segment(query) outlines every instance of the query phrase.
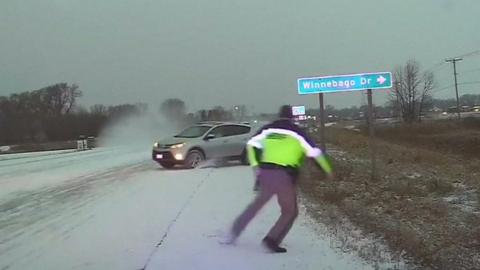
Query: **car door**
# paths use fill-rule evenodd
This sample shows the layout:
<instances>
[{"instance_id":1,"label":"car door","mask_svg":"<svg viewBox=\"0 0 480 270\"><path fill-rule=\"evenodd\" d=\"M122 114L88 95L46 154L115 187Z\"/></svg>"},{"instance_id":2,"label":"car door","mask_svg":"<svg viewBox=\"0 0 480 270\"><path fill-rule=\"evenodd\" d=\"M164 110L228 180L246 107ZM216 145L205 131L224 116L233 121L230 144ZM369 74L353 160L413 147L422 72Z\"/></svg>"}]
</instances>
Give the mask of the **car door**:
<instances>
[{"instance_id":1,"label":"car door","mask_svg":"<svg viewBox=\"0 0 480 270\"><path fill-rule=\"evenodd\" d=\"M205 152L207 159L218 158L227 156L227 150L225 149L227 130L227 126L219 126L214 128L206 134L205 139L205 144L203 148Z\"/></svg>"},{"instance_id":2,"label":"car door","mask_svg":"<svg viewBox=\"0 0 480 270\"><path fill-rule=\"evenodd\" d=\"M228 125L227 130L227 135L225 140L225 146L226 155L230 157L236 156L240 156L244 150L246 146L247 141L249 138L251 127L244 125Z\"/></svg>"}]
</instances>

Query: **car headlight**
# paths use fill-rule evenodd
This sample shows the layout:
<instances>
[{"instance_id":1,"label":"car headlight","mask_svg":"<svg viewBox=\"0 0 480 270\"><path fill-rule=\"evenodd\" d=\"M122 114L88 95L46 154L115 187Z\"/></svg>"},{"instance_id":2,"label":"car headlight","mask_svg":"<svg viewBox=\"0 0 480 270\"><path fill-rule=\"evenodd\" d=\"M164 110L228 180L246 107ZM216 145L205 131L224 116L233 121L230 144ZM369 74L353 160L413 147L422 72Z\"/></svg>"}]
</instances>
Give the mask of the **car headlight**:
<instances>
[{"instance_id":1,"label":"car headlight","mask_svg":"<svg viewBox=\"0 0 480 270\"><path fill-rule=\"evenodd\" d=\"M153 146L155 147L153 148L158 148L159 147L159 143L157 142L155 142Z\"/></svg>"},{"instance_id":2,"label":"car headlight","mask_svg":"<svg viewBox=\"0 0 480 270\"><path fill-rule=\"evenodd\" d=\"M178 144L172 145L169 147L175 149L176 148L180 148L184 146L186 144L184 143L180 143Z\"/></svg>"}]
</instances>

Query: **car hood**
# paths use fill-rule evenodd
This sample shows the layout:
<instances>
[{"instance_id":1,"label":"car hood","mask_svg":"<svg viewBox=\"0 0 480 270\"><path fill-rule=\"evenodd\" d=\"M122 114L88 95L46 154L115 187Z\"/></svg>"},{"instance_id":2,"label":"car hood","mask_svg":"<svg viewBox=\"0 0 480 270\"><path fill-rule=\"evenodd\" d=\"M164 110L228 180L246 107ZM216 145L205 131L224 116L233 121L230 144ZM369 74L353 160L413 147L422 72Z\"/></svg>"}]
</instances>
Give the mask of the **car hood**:
<instances>
[{"instance_id":1,"label":"car hood","mask_svg":"<svg viewBox=\"0 0 480 270\"><path fill-rule=\"evenodd\" d=\"M172 145L182 143L184 143L192 139L188 138L183 138L169 137L156 141L161 145Z\"/></svg>"}]
</instances>

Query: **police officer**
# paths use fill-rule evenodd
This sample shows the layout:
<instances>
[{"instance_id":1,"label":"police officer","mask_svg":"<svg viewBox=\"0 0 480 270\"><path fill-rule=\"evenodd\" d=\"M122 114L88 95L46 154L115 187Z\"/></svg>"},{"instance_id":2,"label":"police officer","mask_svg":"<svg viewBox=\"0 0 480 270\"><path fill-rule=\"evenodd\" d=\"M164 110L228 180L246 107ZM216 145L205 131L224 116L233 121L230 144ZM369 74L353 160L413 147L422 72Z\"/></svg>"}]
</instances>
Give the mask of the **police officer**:
<instances>
[{"instance_id":1,"label":"police officer","mask_svg":"<svg viewBox=\"0 0 480 270\"><path fill-rule=\"evenodd\" d=\"M328 158L306 134L303 130L293 123L292 107L288 105L280 107L279 119L261 128L258 133L247 142L247 153L250 164L256 172L257 181L260 188L253 202L237 217L232 227L229 243L234 243L248 224L262 207L276 194L281 211L281 215L263 240L263 245L272 252L283 253L288 251L280 245L292 226L298 214L296 183L300 168L303 163L305 157L313 158L329 177L333 177L333 170Z\"/></svg>"}]
</instances>

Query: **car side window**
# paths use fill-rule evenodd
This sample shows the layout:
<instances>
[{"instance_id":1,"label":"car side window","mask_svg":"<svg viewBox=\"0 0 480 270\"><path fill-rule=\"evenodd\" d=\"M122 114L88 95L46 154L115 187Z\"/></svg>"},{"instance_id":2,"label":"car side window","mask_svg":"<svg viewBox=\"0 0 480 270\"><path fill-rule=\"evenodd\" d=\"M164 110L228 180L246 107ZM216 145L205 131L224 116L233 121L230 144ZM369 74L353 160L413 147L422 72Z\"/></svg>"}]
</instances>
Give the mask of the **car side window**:
<instances>
[{"instance_id":1,"label":"car side window","mask_svg":"<svg viewBox=\"0 0 480 270\"><path fill-rule=\"evenodd\" d=\"M236 127L236 131L235 135L239 135L246 134L250 133L251 129L251 127L245 126L238 126Z\"/></svg>"},{"instance_id":2,"label":"car side window","mask_svg":"<svg viewBox=\"0 0 480 270\"><path fill-rule=\"evenodd\" d=\"M227 136L234 136L238 135L247 134L250 132L250 127L237 125L229 125L231 126L227 126Z\"/></svg>"},{"instance_id":3,"label":"car side window","mask_svg":"<svg viewBox=\"0 0 480 270\"><path fill-rule=\"evenodd\" d=\"M234 125L226 125L218 127L217 127L210 131L208 135L212 134L216 137L213 138L218 138L238 135L247 134L250 132L250 127L246 126Z\"/></svg>"},{"instance_id":4,"label":"car side window","mask_svg":"<svg viewBox=\"0 0 480 270\"><path fill-rule=\"evenodd\" d=\"M210 131L208 135L207 136L212 134L216 137L213 138L219 138L227 136L227 131L226 126L219 126L221 127L217 127Z\"/></svg>"}]
</instances>

